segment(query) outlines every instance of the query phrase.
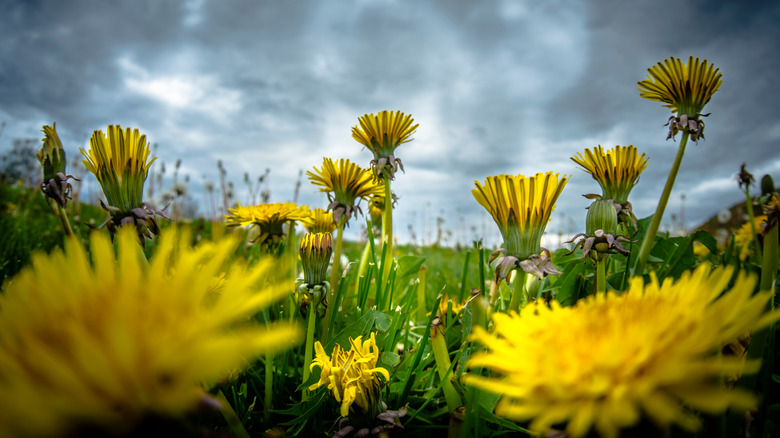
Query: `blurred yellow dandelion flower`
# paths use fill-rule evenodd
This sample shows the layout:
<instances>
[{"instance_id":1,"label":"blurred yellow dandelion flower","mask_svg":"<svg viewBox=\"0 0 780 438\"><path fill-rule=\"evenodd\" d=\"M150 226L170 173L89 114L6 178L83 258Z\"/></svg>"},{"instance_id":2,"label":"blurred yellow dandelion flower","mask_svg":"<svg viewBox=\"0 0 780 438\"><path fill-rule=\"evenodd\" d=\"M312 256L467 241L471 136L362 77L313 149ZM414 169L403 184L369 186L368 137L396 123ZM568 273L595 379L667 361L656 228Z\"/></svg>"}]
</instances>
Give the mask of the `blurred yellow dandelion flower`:
<instances>
[{"instance_id":1,"label":"blurred yellow dandelion flower","mask_svg":"<svg viewBox=\"0 0 780 438\"><path fill-rule=\"evenodd\" d=\"M328 210L333 210L334 220L338 223L343 213L348 222L355 210L362 212L358 204L361 199L368 201L370 196L384 194L384 188L374 177L371 173L347 159L340 159L336 161L329 158L324 158L322 168L318 169L314 167L315 172L307 171L307 176L314 185L320 186L320 192L326 192L330 203Z\"/></svg>"},{"instance_id":2,"label":"blurred yellow dandelion flower","mask_svg":"<svg viewBox=\"0 0 780 438\"><path fill-rule=\"evenodd\" d=\"M628 201L629 194L638 181L642 172L646 169L649 160L643 152L640 156L638 151L633 145L627 146L617 146L605 151L600 144L597 148L585 149L584 154L578 153L570 159L581 166L583 170L589 173L598 182L602 189L602 199L612 200L618 210L619 217L632 217L631 205Z\"/></svg>"},{"instance_id":3,"label":"blurred yellow dandelion flower","mask_svg":"<svg viewBox=\"0 0 780 438\"><path fill-rule=\"evenodd\" d=\"M288 282L270 284L266 281L276 264L264 258L251 267L241 263L229 263L239 243L233 238L189 247L190 236L170 229L162 234L155 256L148 265L139 258L134 229L124 228L118 231L118 256L105 233L91 234L91 264L86 249L75 239L67 240L64 251L34 255L31 266L9 281L0 299L0 407L0 437L80 436L80 427L119 435L129 433L145 419L152 417L177 418L198 408L208 397L200 384L215 383L228 373L244 368L255 356L293 346L300 338L300 328L282 323L266 329L250 317L289 293ZM211 287L221 273L226 273L218 292Z\"/></svg>"},{"instance_id":4,"label":"blurred yellow dandelion flower","mask_svg":"<svg viewBox=\"0 0 780 438\"><path fill-rule=\"evenodd\" d=\"M678 58L671 57L648 69L648 79L638 82L641 97L661 102L673 111L677 113L677 117L670 118L670 125L669 138L674 137L678 131L687 131L691 133L691 138L695 141L703 137L704 124L699 119L704 107L719 88L722 83L722 73L712 64L708 64L707 60L701 61L697 58L689 57L687 64Z\"/></svg>"},{"instance_id":5,"label":"blurred yellow dandelion flower","mask_svg":"<svg viewBox=\"0 0 780 438\"><path fill-rule=\"evenodd\" d=\"M754 240L753 229L749 221L741 226L735 233L735 243L739 250L740 259L745 260L749 255ZM754 222L755 230L760 234L767 219L766 215L754 216Z\"/></svg>"},{"instance_id":6,"label":"blurred yellow dandelion flower","mask_svg":"<svg viewBox=\"0 0 780 438\"><path fill-rule=\"evenodd\" d=\"M634 425L645 415L661 428L676 424L693 431L700 423L692 410L713 414L723 413L727 408L748 409L756 404L753 395L740 390L728 391L718 383L718 375L758 371L759 363L716 354L723 346L751 331L763 328L780 318L780 311L764 314L765 306L773 292L754 293L756 278L741 272L728 290L734 271L731 267L713 269L706 262L673 283L669 278L660 285L655 277L645 286L641 277L632 279L629 290L622 294L609 293L590 296L571 307L561 307L556 301L530 304L519 313L494 314L494 330L490 333L477 326L471 339L486 346L488 351L476 354L468 363L469 367L484 367L494 371L494 377L467 376L466 383L502 395L495 413L519 421L532 420L531 429L542 432L557 423L568 422L566 433L574 438L585 436L592 427L603 437L616 437L620 429Z\"/></svg>"},{"instance_id":7,"label":"blurred yellow dandelion flower","mask_svg":"<svg viewBox=\"0 0 780 438\"><path fill-rule=\"evenodd\" d=\"M419 125L415 123L412 117L401 112L382 111L377 114L366 114L358 119L359 125L352 128L352 137L370 150L375 157L371 162L372 168L377 177L382 178L387 177L392 179L399 166L403 172L401 160L395 157L395 150L399 145L413 140L411 137Z\"/></svg>"},{"instance_id":8,"label":"blurred yellow dandelion flower","mask_svg":"<svg viewBox=\"0 0 780 438\"><path fill-rule=\"evenodd\" d=\"M309 233L315 234L318 233L331 233L336 230L337 226L336 222L334 218L333 212L318 208L312 210L309 216L300 220L301 223Z\"/></svg>"},{"instance_id":9,"label":"blurred yellow dandelion flower","mask_svg":"<svg viewBox=\"0 0 780 438\"><path fill-rule=\"evenodd\" d=\"M237 207L228 210L228 214L224 218L226 225L232 227L254 225L258 227L259 233L256 242L260 244L269 244L279 242L284 234L283 224L292 223L303 220L310 216L310 210L308 206L302 205L300 206L294 203L287 202L285 203L276 203L262 204L250 206L243 206L239 203Z\"/></svg>"},{"instance_id":10,"label":"blurred yellow dandelion flower","mask_svg":"<svg viewBox=\"0 0 780 438\"><path fill-rule=\"evenodd\" d=\"M329 357L319 341L315 343L316 356L309 367L312 371L316 365L321 368L319 382L310 386L310 391L325 385L329 389L336 400L341 403L340 414L343 418L349 416L351 410L355 410L355 405L360 408L360 415L366 414L370 417L376 417L382 407L380 401L380 381L377 375L381 375L389 382L389 373L385 368L376 366L380 353L375 341L375 333L372 332L368 340L362 341L362 336L355 339L350 338L351 349L347 351L343 350L338 344L334 347L333 354Z\"/></svg>"},{"instance_id":11,"label":"blurred yellow dandelion flower","mask_svg":"<svg viewBox=\"0 0 780 438\"><path fill-rule=\"evenodd\" d=\"M547 257L541 256L541 239L557 199L568 181L568 175L560 178L558 173L547 172L528 177L521 175L500 175L487 177L483 185L475 181L476 188L472 190L473 196L491 215L498 226L504 241L504 248L493 253L490 260L499 259L496 271L498 279L508 279L509 273L519 265L526 271L540 277L546 274L560 273L549 264L549 251L545 250Z\"/></svg>"}]
</instances>

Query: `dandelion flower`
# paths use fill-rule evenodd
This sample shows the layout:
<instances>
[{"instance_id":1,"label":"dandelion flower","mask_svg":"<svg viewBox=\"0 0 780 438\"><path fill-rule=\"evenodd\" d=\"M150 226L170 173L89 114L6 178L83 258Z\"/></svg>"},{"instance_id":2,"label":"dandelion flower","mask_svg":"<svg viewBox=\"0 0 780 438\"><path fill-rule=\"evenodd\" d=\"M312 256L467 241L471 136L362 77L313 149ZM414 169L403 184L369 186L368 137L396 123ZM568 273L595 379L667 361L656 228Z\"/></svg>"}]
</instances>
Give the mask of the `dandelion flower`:
<instances>
[{"instance_id":1,"label":"dandelion flower","mask_svg":"<svg viewBox=\"0 0 780 438\"><path fill-rule=\"evenodd\" d=\"M701 113L704 107L719 88L722 83L722 73L712 64L708 64L707 60L701 61L697 58L689 57L687 65L679 58L671 57L648 69L648 79L638 82L641 97L661 102L677 114L669 119L670 128L668 138L672 138L680 131L689 132L694 142L703 137L704 124L698 117L707 115Z\"/></svg>"},{"instance_id":2,"label":"dandelion flower","mask_svg":"<svg viewBox=\"0 0 780 438\"><path fill-rule=\"evenodd\" d=\"M337 223L343 214L348 222L355 210L362 212L358 204L361 199L368 201L370 196L383 194L383 186L379 184L372 174L347 159L340 159L336 161L324 157L322 169L313 168L315 172L307 171L307 176L314 185L321 186L320 191L326 192L330 203L327 210L332 210Z\"/></svg>"},{"instance_id":3,"label":"dandelion flower","mask_svg":"<svg viewBox=\"0 0 780 438\"><path fill-rule=\"evenodd\" d=\"M90 141L90 150L79 149L85 158L83 162L87 169L94 174L100 184L108 204L106 205L101 201L101 206L110 213L109 219L105 224L113 234L120 225L132 225L137 228L143 244L143 237L151 238L150 233L157 235L160 231L155 219L155 215L166 216L148 203L142 201L143 188L150 166L157 158L148 159L151 153L145 135L140 135L138 129L127 128L123 131L120 125L108 125L106 134L98 130L94 131Z\"/></svg>"},{"instance_id":4,"label":"dandelion flower","mask_svg":"<svg viewBox=\"0 0 780 438\"><path fill-rule=\"evenodd\" d=\"M641 174L647 168L648 160L643 152L640 156L638 151L633 145L627 146L618 146L606 151L600 145L596 148L584 150L584 155L580 153L570 159L579 165L597 181L602 189L601 199L612 200L618 210L618 214L622 221L631 220L636 227L636 219L632 212L631 205L628 199L630 192L637 183Z\"/></svg>"},{"instance_id":5,"label":"dandelion flower","mask_svg":"<svg viewBox=\"0 0 780 438\"><path fill-rule=\"evenodd\" d=\"M230 263L238 243L235 238L189 247L190 236L170 229L162 234L156 254L149 264L140 261L134 230L122 228L118 233L118 256L105 233L91 234L91 264L85 248L74 238L67 240L64 252L56 250L50 255L36 254L30 266L9 282L0 298L0 407L0 436L28 437L81 436L84 430L110 432L112 436L132 432L147 418L180 418L210 399L201 386L202 382L215 383L232 371L241 371L253 357L293 346L301 334L296 326L282 324L265 329L251 317L289 292L283 283L268 283L276 263L264 258L251 267L241 263ZM212 286L221 273L226 273L218 292Z\"/></svg>"},{"instance_id":6,"label":"dandelion flower","mask_svg":"<svg viewBox=\"0 0 780 438\"><path fill-rule=\"evenodd\" d=\"M308 233L302 238L299 249L299 253L301 260L303 271L303 279L296 280L297 292L304 295L299 296L299 303L305 296L307 301L312 301L317 305L326 308L328 304L327 297L330 289L330 285L327 281L327 271L333 250L333 237L331 232L323 233Z\"/></svg>"},{"instance_id":7,"label":"dandelion flower","mask_svg":"<svg viewBox=\"0 0 780 438\"><path fill-rule=\"evenodd\" d=\"M754 237L753 230L749 221L748 221L739 228L735 234L735 243L739 250L740 259L745 260L749 256L751 247L753 244ZM754 218L754 227L761 232L767 219L767 215L761 215Z\"/></svg>"},{"instance_id":8,"label":"dandelion flower","mask_svg":"<svg viewBox=\"0 0 780 438\"><path fill-rule=\"evenodd\" d=\"M337 226L333 212L318 208L311 210L310 216L300 220L301 223L309 233L315 234L318 233L331 233L336 230Z\"/></svg>"},{"instance_id":9,"label":"dandelion flower","mask_svg":"<svg viewBox=\"0 0 780 438\"><path fill-rule=\"evenodd\" d=\"M559 179L559 174L547 173L538 173L533 177L504 175L486 177L484 186L475 180L476 188L471 191L477 202L489 212L500 229L504 242L504 248L493 253L491 260L499 259L496 271L497 279L508 279L509 273L519 265L525 271L541 277L547 274L559 274L549 262L549 251L541 247L541 239L557 199L568 181L568 176Z\"/></svg>"},{"instance_id":10,"label":"dandelion flower","mask_svg":"<svg viewBox=\"0 0 780 438\"><path fill-rule=\"evenodd\" d=\"M371 162L373 171L378 178L388 178L392 179L399 166L403 172L403 164L395 155L395 149L400 145L412 140L411 136L416 130L419 125L415 123L412 117L401 112L382 111L376 115L372 114L366 114L358 119L360 125L352 128L352 137L371 151L375 157Z\"/></svg>"},{"instance_id":11,"label":"dandelion flower","mask_svg":"<svg viewBox=\"0 0 780 438\"><path fill-rule=\"evenodd\" d=\"M337 344L334 348L332 356L328 356L319 340L315 345L316 356L309 367L311 371L317 366L321 368L320 380L309 387L310 391L323 386L327 386L336 400L341 403L340 413L342 417L348 417L351 412L370 417L376 417L381 409L380 390L380 381L377 375L381 374L388 382L390 373L384 368L376 366L380 353L375 341L375 335L372 331L368 340L362 341L362 336L355 339L350 338L351 350L345 351Z\"/></svg>"},{"instance_id":12,"label":"dandelion flower","mask_svg":"<svg viewBox=\"0 0 780 438\"><path fill-rule=\"evenodd\" d=\"M290 223L306 219L311 214L307 205L299 206L295 203L288 202L284 203L274 203L249 206L243 206L239 203L237 207L228 210L228 214L224 218L226 225L232 227L254 225L258 227L259 233L256 242L262 245L271 245L278 244L284 235L283 224Z\"/></svg>"},{"instance_id":13,"label":"dandelion flower","mask_svg":"<svg viewBox=\"0 0 780 438\"><path fill-rule=\"evenodd\" d=\"M641 277L632 279L629 290L622 294L609 293L589 296L572 307L562 307L556 302L531 304L518 313L494 314L494 330L490 333L478 326L471 339L486 346L488 351L476 354L468 363L469 367L485 367L495 372L492 378L468 375L466 383L503 396L496 408L496 414L518 421L532 420L531 429L542 432L556 424L567 422L567 434L575 438L585 436L592 427L604 437L617 437L619 429L634 426L644 415L662 428L675 424L694 431L700 424L692 410L718 415L729 408L748 409L757 402L752 395L740 390L728 391L717 382L720 375L738 372L756 373L759 363L715 354L725 345L751 331L763 328L780 318L780 312L764 314L765 306L773 292L754 293L756 278L741 272L729 290L733 267L714 268L705 263L673 283L669 278L660 285L655 277L645 286Z\"/></svg>"},{"instance_id":14,"label":"dandelion flower","mask_svg":"<svg viewBox=\"0 0 780 438\"><path fill-rule=\"evenodd\" d=\"M41 184L41 190L48 199L52 199L64 208L68 199L71 199L72 186L67 181L70 179L77 179L70 175L66 175L66 156L60 140L56 131L56 123L51 126L45 125L42 130L46 136L42 139L43 145L40 151L38 152L37 157L43 169L43 180Z\"/></svg>"}]
</instances>

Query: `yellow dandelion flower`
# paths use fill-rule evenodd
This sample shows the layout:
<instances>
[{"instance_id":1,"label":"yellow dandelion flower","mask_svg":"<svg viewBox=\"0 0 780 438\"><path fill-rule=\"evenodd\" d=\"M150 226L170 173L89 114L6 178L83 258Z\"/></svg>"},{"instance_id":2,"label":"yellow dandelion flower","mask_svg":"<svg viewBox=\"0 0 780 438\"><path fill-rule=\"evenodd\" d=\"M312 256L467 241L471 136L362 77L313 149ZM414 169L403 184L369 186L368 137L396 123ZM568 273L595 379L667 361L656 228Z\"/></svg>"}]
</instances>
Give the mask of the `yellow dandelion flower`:
<instances>
[{"instance_id":1,"label":"yellow dandelion flower","mask_svg":"<svg viewBox=\"0 0 780 438\"><path fill-rule=\"evenodd\" d=\"M51 126L45 125L42 130L46 136L42 139L43 144L41 150L38 152L37 157L43 169L43 180L41 184L41 189L46 197L55 201L64 208L68 199L71 199L72 186L67 181L70 179L76 179L71 175L66 175L66 156L60 140L56 131L56 123Z\"/></svg>"},{"instance_id":2,"label":"yellow dandelion flower","mask_svg":"<svg viewBox=\"0 0 780 438\"><path fill-rule=\"evenodd\" d=\"M309 233L315 234L318 233L331 233L336 230L337 225L332 212L322 209L317 208L312 210L310 216L300 220L301 223Z\"/></svg>"},{"instance_id":3,"label":"yellow dandelion flower","mask_svg":"<svg viewBox=\"0 0 780 438\"><path fill-rule=\"evenodd\" d=\"M754 240L753 229L749 221L748 221L739 228L735 234L735 243L739 250L740 259L745 260L749 255ZM755 230L760 234L767 219L766 215L754 216L754 222Z\"/></svg>"},{"instance_id":4,"label":"yellow dandelion flower","mask_svg":"<svg viewBox=\"0 0 780 438\"><path fill-rule=\"evenodd\" d=\"M491 260L501 256L496 272L499 279L508 278L509 273L520 263L525 270L541 277L545 273L558 273L548 262L547 258L535 259L541 252L541 239L557 199L568 181L568 175L560 179L557 173L548 172L529 177L521 175L501 175L487 177L483 185L475 181L476 188L471 191L477 202L489 212L500 229L504 242L504 248L493 253ZM533 259L543 263L522 264Z\"/></svg>"},{"instance_id":5,"label":"yellow dandelion flower","mask_svg":"<svg viewBox=\"0 0 780 438\"><path fill-rule=\"evenodd\" d=\"M713 414L723 413L727 408L748 409L756 404L753 395L740 390L728 391L718 383L718 376L738 372L755 373L760 365L756 362L746 362L736 357L719 357L716 353L725 345L747 333L767 326L780 318L780 312L763 313L772 292L754 293L756 278L741 272L728 290L734 271L732 267L713 268L706 262L674 283L669 278L660 285L654 276L646 286L641 278L632 278L629 290L622 294L609 293L590 296L571 307L562 307L556 302L531 304L518 313L494 314L494 330L490 333L477 326L471 339L486 346L488 351L476 354L467 364L471 367L484 367L494 371L494 377L467 376L466 383L502 395L495 413L517 421L531 421L532 430L545 431L555 424L568 421L566 432L573 437L583 437L593 427L603 437L616 437L620 429L635 425L644 414L661 427L677 424L694 431L700 423L692 410Z\"/></svg>"},{"instance_id":6,"label":"yellow dandelion flower","mask_svg":"<svg viewBox=\"0 0 780 438\"><path fill-rule=\"evenodd\" d=\"M256 225L259 229L259 234L256 241L260 244L265 244L278 243L284 235L283 224L303 220L310 216L310 211L308 206L302 205L300 206L294 203L288 202L284 203L278 203L262 204L250 206L243 206L239 203L237 207L228 210L228 214L224 218L226 226L241 226Z\"/></svg>"},{"instance_id":7,"label":"yellow dandelion flower","mask_svg":"<svg viewBox=\"0 0 780 438\"><path fill-rule=\"evenodd\" d=\"M638 82L641 97L661 102L678 115L669 119L671 124L669 138L673 137L678 131L689 131L694 142L703 137L704 124L699 120L704 107L719 88L722 83L722 73L712 64L708 64L707 60L701 61L697 58L689 57L687 64L678 58L671 57L648 69L648 79Z\"/></svg>"},{"instance_id":8,"label":"yellow dandelion flower","mask_svg":"<svg viewBox=\"0 0 780 438\"><path fill-rule=\"evenodd\" d=\"M766 217L766 222L763 229L763 233L766 235L771 229L777 226L780 221L780 196L776 193L771 196L764 206L764 214Z\"/></svg>"},{"instance_id":9,"label":"yellow dandelion flower","mask_svg":"<svg viewBox=\"0 0 780 438\"><path fill-rule=\"evenodd\" d=\"M333 235L329 232L324 233L307 233L300 242L299 253L301 257L305 283L312 286L324 283L327 278L326 274L332 253L333 247Z\"/></svg>"},{"instance_id":10,"label":"yellow dandelion flower","mask_svg":"<svg viewBox=\"0 0 780 438\"><path fill-rule=\"evenodd\" d=\"M338 344L334 347L333 354L329 357L319 341L315 343L316 356L309 367L312 371L318 365L321 369L319 382L310 386L310 391L325 385L329 389L336 400L341 403L340 413L341 417L347 417L351 410L355 410L355 404L361 410L360 414L367 414L371 417L376 417L381 406L380 399L380 381L377 376L381 374L389 382L389 373L385 368L376 366L380 353L375 341L375 333L372 332L368 340L362 341L362 336L355 339L350 338L351 349L347 351L343 350Z\"/></svg>"},{"instance_id":11,"label":"yellow dandelion flower","mask_svg":"<svg viewBox=\"0 0 780 438\"><path fill-rule=\"evenodd\" d=\"M370 150L375 157L371 162L374 173L380 178L388 177L392 179L399 166L403 172L401 160L395 157L395 149L400 145L412 140L411 136L416 130L419 125L415 123L412 117L401 112L382 111L376 115L372 114L366 114L358 119L360 125L352 128L352 137Z\"/></svg>"},{"instance_id":12,"label":"yellow dandelion flower","mask_svg":"<svg viewBox=\"0 0 780 438\"><path fill-rule=\"evenodd\" d=\"M628 196L648 164L648 159L643 152L640 156L637 150L633 145L627 146L617 146L605 151L600 144L597 148L585 149L584 154L580 153L570 159L581 166L583 170L589 173L599 184L603 190L602 199L612 199L618 205L625 206L628 202Z\"/></svg>"},{"instance_id":13,"label":"yellow dandelion flower","mask_svg":"<svg viewBox=\"0 0 780 438\"><path fill-rule=\"evenodd\" d=\"M229 263L239 242L231 239L189 247L190 236L169 228L162 235L154 257L148 264L140 260L134 230L122 228L118 233L118 256L105 233L92 233L90 248L92 264L85 248L75 238L67 240L64 251L34 255L32 265L7 283L0 300L0 407L0 437L80 436L81 427L119 435L129 433L145 419L152 417L178 418L197 409L208 397L200 384L216 382L232 371L240 371L253 357L293 346L301 338L300 328L282 323L269 329L255 322L251 316L288 294L288 283L267 283L277 263L264 258L251 267L241 263ZM213 280L223 272L227 274L219 292L212 291Z\"/></svg>"},{"instance_id":14,"label":"yellow dandelion flower","mask_svg":"<svg viewBox=\"0 0 780 438\"><path fill-rule=\"evenodd\" d=\"M326 192L330 203L327 209L333 211L335 221L338 222L344 213L347 221L351 218L352 214L356 210L362 213L358 204L361 199L368 200L370 196L384 194L384 188L374 177L371 173L347 159L340 159L336 161L329 158L324 158L322 168L318 169L314 167L315 172L307 171L307 176L314 185L321 186L320 191Z\"/></svg>"}]
</instances>

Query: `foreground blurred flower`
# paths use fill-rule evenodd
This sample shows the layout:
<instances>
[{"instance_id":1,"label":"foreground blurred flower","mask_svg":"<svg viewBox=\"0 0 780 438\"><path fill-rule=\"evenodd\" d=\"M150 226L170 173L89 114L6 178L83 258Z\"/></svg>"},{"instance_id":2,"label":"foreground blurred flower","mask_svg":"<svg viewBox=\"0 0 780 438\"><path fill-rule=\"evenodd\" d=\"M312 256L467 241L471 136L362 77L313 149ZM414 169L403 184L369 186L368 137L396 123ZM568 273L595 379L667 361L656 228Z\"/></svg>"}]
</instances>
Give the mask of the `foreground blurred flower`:
<instances>
[{"instance_id":1,"label":"foreground blurred flower","mask_svg":"<svg viewBox=\"0 0 780 438\"><path fill-rule=\"evenodd\" d=\"M283 225L306 219L310 216L309 207L304 205L300 206L293 202L262 204L251 206L243 206L239 203L237 207L228 210L228 214L224 217L225 223L228 227L255 225L259 228L259 232L255 242L263 246L269 247L280 244L284 235Z\"/></svg>"},{"instance_id":2,"label":"foreground blurred flower","mask_svg":"<svg viewBox=\"0 0 780 438\"><path fill-rule=\"evenodd\" d=\"M414 121L411 116L398 111L394 112L382 111L376 115L372 114L366 114L358 119L360 125L352 128L352 137L370 150L375 157L371 162L372 168L376 176L381 179L385 178L394 179L394 175L399 166L403 171L401 160L395 157L395 150L399 145L413 140L410 136L417 130L418 124L412 125Z\"/></svg>"},{"instance_id":3,"label":"foreground blurred flower","mask_svg":"<svg viewBox=\"0 0 780 438\"><path fill-rule=\"evenodd\" d=\"M318 208L312 210L309 216L300 220L301 223L309 233L315 234L318 233L331 233L336 230L337 226L333 212Z\"/></svg>"},{"instance_id":4,"label":"foreground blurred flower","mask_svg":"<svg viewBox=\"0 0 780 438\"><path fill-rule=\"evenodd\" d=\"M550 257L549 250L541 248L541 239L557 199L568 181L567 175L560 179L557 173L548 172L543 174L539 173L532 177L504 175L487 177L483 186L475 180L476 189L472 189L473 196L491 215L498 226L504 241L504 248L496 251L491 255L490 262L498 260L496 270L497 281L504 279L508 282L509 273L519 266L525 271L541 278L548 274L560 274L549 261Z\"/></svg>"},{"instance_id":5,"label":"foreground blurred flower","mask_svg":"<svg viewBox=\"0 0 780 438\"><path fill-rule=\"evenodd\" d=\"M314 185L321 186L320 191L326 192L330 203L328 209L333 211L334 221L339 222L342 215L345 215L345 222L349 220L355 211L362 212L358 204L361 199L368 201L370 196L383 194L383 188L369 172L347 159L340 159L336 161L324 157L322 169L313 168L315 172L307 171L307 176Z\"/></svg>"},{"instance_id":6,"label":"foreground blurred flower","mask_svg":"<svg viewBox=\"0 0 780 438\"><path fill-rule=\"evenodd\" d=\"M701 113L704 107L719 88L722 83L720 70L705 60L702 62L697 58L690 56L687 65L678 58L669 58L648 69L648 79L638 82L641 97L661 102L678 115L669 118L669 134L667 138L672 138L680 131L689 133L692 140L696 141L700 138L704 138L703 132L704 124L698 117L709 115Z\"/></svg>"},{"instance_id":7,"label":"foreground blurred flower","mask_svg":"<svg viewBox=\"0 0 780 438\"><path fill-rule=\"evenodd\" d=\"M501 379L467 376L467 383L503 396L495 410L497 414L519 421L533 420L530 428L542 432L559 423L568 422L567 433L573 437L585 436L593 426L604 437L616 437L620 429L636 425L643 414L663 429L675 423L694 431L700 424L692 410L718 415L729 408L748 409L757 402L751 394L740 390L728 391L717 382L720 375L734 373L755 373L760 365L755 361L745 362L737 357L719 357L716 353L725 345L751 331L763 328L780 318L780 312L764 314L764 308L773 292L754 293L756 278L740 273L731 289L727 289L733 274L732 267L713 269L704 263L694 271L686 273L675 283L668 279L659 285L655 277L644 287L642 277L632 279L630 289L621 295L610 293L591 296L570 307L562 307L555 301L528 306L519 313L494 314L495 329L491 334L477 326L472 339L485 345L490 351L476 354L469 362L469 367L484 367L504 375Z\"/></svg>"},{"instance_id":8,"label":"foreground blurred flower","mask_svg":"<svg viewBox=\"0 0 780 438\"><path fill-rule=\"evenodd\" d=\"M337 343L330 358L319 341L315 343L316 356L309 367L311 371L317 366L321 368L319 382L310 386L310 391L326 385L336 400L341 403L340 414L345 417L355 414L362 416L375 417L382 412L379 373L389 382L389 373L385 368L376 366L380 353L375 341L375 335L372 331L368 340L362 341L362 336L355 338L348 338L352 348L348 351L343 350Z\"/></svg>"},{"instance_id":9,"label":"foreground blurred flower","mask_svg":"<svg viewBox=\"0 0 780 438\"><path fill-rule=\"evenodd\" d=\"M643 152L640 156L637 149L633 146L618 146L606 151L600 145L596 148L584 150L584 156L580 153L570 159L578 164L598 182L602 189L601 199L613 200L618 213L618 217L621 223L631 222L636 229L636 218L633 213L631 204L628 200L629 194L638 181L641 174L648 165L648 160ZM585 196L593 199L594 195L586 195Z\"/></svg>"},{"instance_id":10,"label":"foreground blurred flower","mask_svg":"<svg viewBox=\"0 0 780 438\"><path fill-rule=\"evenodd\" d=\"M118 256L107 236L99 232L91 235L91 264L86 251L76 239L67 240L65 251L34 255L32 266L10 281L0 299L0 407L0 437L86 436L90 433L117 436L134 433L136 427L149 418L180 418L205 404L215 404L200 386L202 382L213 384L230 372L242 369L257 355L290 347L301 337L297 327L282 324L263 329L251 316L288 293L285 284L267 284L268 275L275 269L275 262L263 258L251 268L241 263L230 264L238 244L234 239L188 247L191 236L170 230L163 232L153 260L148 265L138 256L135 232L123 228L118 231ZM214 279L226 272L218 292L213 289Z\"/></svg>"},{"instance_id":11,"label":"foreground blurred flower","mask_svg":"<svg viewBox=\"0 0 780 438\"><path fill-rule=\"evenodd\" d=\"M150 151L145 135L140 135L137 129L127 128L123 131L120 125L108 125L106 136L99 130L94 131L90 141L90 151L79 150L86 159L82 160L87 169L94 174L101 186L108 205L100 201L102 207L111 214L105 224L113 235L120 225L133 225L137 230L141 243L152 234L159 234L160 230L155 219L156 215L166 217L162 211L158 211L151 204L142 201L143 187L150 167L156 158L149 159Z\"/></svg>"},{"instance_id":12,"label":"foreground blurred flower","mask_svg":"<svg viewBox=\"0 0 780 438\"><path fill-rule=\"evenodd\" d=\"M66 155L56 131L56 123L51 126L45 125L42 130L46 136L42 139L43 145L40 151L38 152L37 157L43 169L43 180L41 184L41 190L47 198L56 202L60 207L64 208L68 199L71 199L72 186L67 181L71 179L77 180L71 175L66 175Z\"/></svg>"}]
</instances>

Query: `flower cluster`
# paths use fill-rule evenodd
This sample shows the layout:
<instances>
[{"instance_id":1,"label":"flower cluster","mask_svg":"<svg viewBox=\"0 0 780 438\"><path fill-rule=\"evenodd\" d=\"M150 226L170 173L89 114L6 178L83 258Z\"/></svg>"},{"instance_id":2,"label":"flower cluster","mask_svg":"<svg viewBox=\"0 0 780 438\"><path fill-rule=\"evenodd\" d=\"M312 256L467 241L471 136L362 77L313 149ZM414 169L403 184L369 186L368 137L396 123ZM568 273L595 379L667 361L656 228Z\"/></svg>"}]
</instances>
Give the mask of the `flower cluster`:
<instances>
[{"instance_id":1,"label":"flower cluster","mask_svg":"<svg viewBox=\"0 0 780 438\"><path fill-rule=\"evenodd\" d=\"M134 229L118 230L118 256L105 233L92 233L90 249L92 264L85 248L74 238L66 242L65 251L34 255L32 265L10 281L0 298L0 407L0 436L82 436L80 427L115 434L128 433L148 417L178 418L205 403L214 404L200 385L218 381L228 372L245 368L252 357L292 346L301 334L297 326L282 324L268 330L249 317L284 296L288 290L283 283L267 283L275 263L264 258L251 267L229 262L239 242L234 238L190 247L191 235L168 228L162 235L154 257L148 265L139 256ZM222 285L215 289L215 278Z\"/></svg>"},{"instance_id":2,"label":"flower cluster","mask_svg":"<svg viewBox=\"0 0 780 438\"><path fill-rule=\"evenodd\" d=\"M690 409L713 414L724 412L727 408L748 409L756 403L753 395L739 390L728 391L718 383L718 376L731 373L756 372L759 364L734 357L719 357L715 354L725 345L751 331L763 328L780 318L780 311L764 315L764 309L773 292L754 293L756 278L740 273L728 290L734 272L731 267L712 269L709 264L702 264L695 271L686 273L674 284L669 278L661 284L654 278L645 286L641 277L632 279L629 290L622 294L609 293L590 296L571 307L562 307L555 301L526 306L520 313L494 314L494 330L490 333L477 326L471 339L486 346L489 351L476 354L469 362L469 367L484 367L501 374L504 378L467 376L467 383L503 395L496 409L499 415L521 421L532 420L531 429L545 431L555 424L568 421L567 432L572 437L583 437L593 427L604 437L615 437L620 429L636 424L644 414L663 428L675 423L689 430L697 429L699 421Z\"/></svg>"},{"instance_id":3,"label":"flower cluster","mask_svg":"<svg viewBox=\"0 0 780 438\"><path fill-rule=\"evenodd\" d=\"M380 381L377 375L382 375L388 382L390 377L389 373L385 368L376 366L380 353L376 344L375 335L372 331L368 340L363 341L361 336L355 339L350 338L351 349L347 351L342 349L340 345L336 344L331 357L327 354L319 341L315 343L316 358L312 362L309 369L313 370L317 366L321 368L320 379L316 384L311 385L308 389L313 390L322 386L327 386L336 400L341 403L340 414L345 418L357 409L359 414L370 417L375 417L381 413L380 392Z\"/></svg>"}]
</instances>

